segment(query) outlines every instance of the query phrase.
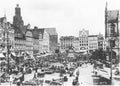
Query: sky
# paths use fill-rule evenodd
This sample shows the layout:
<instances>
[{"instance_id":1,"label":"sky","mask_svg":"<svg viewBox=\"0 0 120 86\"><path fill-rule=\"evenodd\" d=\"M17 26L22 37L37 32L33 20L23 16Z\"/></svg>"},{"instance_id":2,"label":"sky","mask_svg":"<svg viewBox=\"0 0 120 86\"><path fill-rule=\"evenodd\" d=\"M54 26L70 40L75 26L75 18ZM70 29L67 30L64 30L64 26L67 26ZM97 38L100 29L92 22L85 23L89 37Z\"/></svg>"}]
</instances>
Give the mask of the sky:
<instances>
[{"instance_id":1,"label":"sky","mask_svg":"<svg viewBox=\"0 0 120 86\"><path fill-rule=\"evenodd\" d=\"M32 29L34 26L38 26L40 28L44 28L55 27L59 36L74 36L78 37L79 35L79 31L83 29L89 30L89 34L94 35L101 33L104 35L105 31L104 18L104 14L106 2L108 2L108 9L111 10L116 10L116 9L120 10L120 0L0 0L0 17L3 17L5 13L6 14L7 20L12 23L13 21L13 17L15 14L15 10L16 4L19 4L21 11L22 18L24 21L25 26L28 22L31 26Z\"/></svg>"}]
</instances>

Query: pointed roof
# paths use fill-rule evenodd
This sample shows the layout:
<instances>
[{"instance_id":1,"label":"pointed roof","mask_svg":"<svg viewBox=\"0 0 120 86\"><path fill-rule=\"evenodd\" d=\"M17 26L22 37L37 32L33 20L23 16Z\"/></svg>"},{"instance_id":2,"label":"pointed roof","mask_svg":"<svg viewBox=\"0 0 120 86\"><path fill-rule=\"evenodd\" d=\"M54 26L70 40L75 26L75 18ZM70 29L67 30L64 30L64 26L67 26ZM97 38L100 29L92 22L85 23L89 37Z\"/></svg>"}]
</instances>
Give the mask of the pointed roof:
<instances>
[{"instance_id":1,"label":"pointed roof","mask_svg":"<svg viewBox=\"0 0 120 86\"><path fill-rule=\"evenodd\" d=\"M5 18L6 17L1 17L0 19L0 23L4 23L3 22Z\"/></svg>"},{"instance_id":2,"label":"pointed roof","mask_svg":"<svg viewBox=\"0 0 120 86\"><path fill-rule=\"evenodd\" d=\"M39 34L42 34L42 37L43 39L44 29L42 28L37 29L39 30Z\"/></svg>"},{"instance_id":3,"label":"pointed roof","mask_svg":"<svg viewBox=\"0 0 120 86\"><path fill-rule=\"evenodd\" d=\"M15 35L16 34L15 38L19 39L17 38L22 39L24 40L25 38L25 34L23 34L23 33L20 28L20 27L15 26L17 25L11 24L11 25L14 30Z\"/></svg>"},{"instance_id":4,"label":"pointed roof","mask_svg":"<svg viewBox=\"0 0 120 86\"><path fill-rule=\"evenodd\" d=\"M98 37L98 35L90 35L87 37Z\"/></svg>"},{"instance_id":5,"label":"pointed roof","mask_svg":"<svg viewBox=\"0 0 120 86\"><path fill-rule=\"evenodd\" d=\"M44 28L47 32L49 35L58 35L56 31L56 28Z\"/></svg>"},{"instance_id":6,"label":"pointed roof","mask_svg":"<svg viewBox=\"0 0 120 86\"><path fill-rule=\"evenodd\" d=\"M38 27L35 26L34 29L32 29L33 38L39 39L39 32Z\"/></svg>"}]
</instances>

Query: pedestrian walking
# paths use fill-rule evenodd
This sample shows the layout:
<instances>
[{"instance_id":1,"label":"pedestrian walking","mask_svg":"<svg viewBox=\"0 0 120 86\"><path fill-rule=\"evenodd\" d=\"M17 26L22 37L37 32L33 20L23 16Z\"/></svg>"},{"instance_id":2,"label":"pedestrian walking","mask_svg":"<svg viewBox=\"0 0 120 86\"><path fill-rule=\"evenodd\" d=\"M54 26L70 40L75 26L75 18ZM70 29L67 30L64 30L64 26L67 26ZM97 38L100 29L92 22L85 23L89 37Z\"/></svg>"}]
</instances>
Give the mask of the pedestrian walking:
<instances>
[{"instance_id":1,"label":"pedestrian walking","mask_svg":"<svg viewBox=\"0 0 120 86\"><path fill-rule=\"evenodd\" d=\"M15 86L20 86L20 79L17 80L17 85Z\"/></svg>"},{"instance_id":2,"label":"pedestrian walking","mask_svg":"<svg viewBox=\"0 0 120 86\"><path fill-rule=\"evenodd\" d=\"M23 70L24 74L26 70L25 66L24 65Z\"/></svg>"},{"instance_id":3,"label":"pedestrian walking","mask_svg":"<svg viewBox=\"0 0 120 86\"><path fill-rule=\"evenodd\" d=\"M33 79L37 79L37 71L35 71Z\"/></svg>"},{"instance_id":4,"label":"pedestrian walking","mask_svg":"<svg viewBox=\"0 0 120 86\"><path fill-rule=\"evenodd\" d=\"M76 76L79 76L79 69L76 73Z\"/></svg>"},{"instance_id":5,"label":"pedestrian walking","mask_svg":"<svg viewBox=\"0 0 120 86\"><path fill-rule=\"evenodd\" d=\"M78 77L77 75L76 80L78 83Z\"/></svg>"},{"instance_id":6,"label":"pedestrian walking","mask_svg":"<svg viewBox=\"0 0 120 86\"><path fill-rule=\"evenodd\" d=\"M20 84L22 84L24 80L24 73L22 73L22 76L20 78Z\"/></svg>"},{"instance_id":7,"label":"pedestrian walking","mask_svg":"<svg viewBox=\"0 0 120 86\"><path fill-rule=\"evenodd\" d=\"M10 77L10 86L11 86L12 81L13 83L13 78L11 74Z\"/></svg>"}]
</instances>

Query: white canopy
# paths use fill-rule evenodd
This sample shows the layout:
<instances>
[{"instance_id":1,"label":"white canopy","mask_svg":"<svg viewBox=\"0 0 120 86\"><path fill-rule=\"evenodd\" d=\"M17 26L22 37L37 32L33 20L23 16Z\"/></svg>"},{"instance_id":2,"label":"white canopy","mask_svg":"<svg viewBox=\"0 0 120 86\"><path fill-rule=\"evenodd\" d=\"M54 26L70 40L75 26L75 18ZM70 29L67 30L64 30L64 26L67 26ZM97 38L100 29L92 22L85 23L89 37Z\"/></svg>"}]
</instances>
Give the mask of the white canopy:
<instances>
[{"instance_id":1,"label":"white canopy","mask_svg":"<svg viewBox=\"0 0 120 86\"><path fill-rule=\"evenodd\" d=\"M64 68L64 65L60 63L52 63L51 66L63 66Z\"/></svg>"},{"instance_id":2,"label":"white canopy","mask_svg":"<svg viewBox=\"0 0 120 86\"><path fill-rule=\"evenodd\" d=\"M0 54L0 58L5 58L5 57L1 52Z\"/></svg>"},{"instance_id":3,"label":"white canopy","mask_svg":"<svg viewBox=\"0 0 120 86\"><path fill-rule=\"evenodd\" d=\"M16 54L14 52L10 53L14 56L16 56Z\"/></svg>"},{"instance_id":4,"label":"white canopy","mask_svg":"<svg viewBox=\"0 0 120 86\"><path fill-rule=\"evenodd\" d=\"M70 53L69 52L68 57L75 57L74 53Z\"/></svg>"}]
</instances>

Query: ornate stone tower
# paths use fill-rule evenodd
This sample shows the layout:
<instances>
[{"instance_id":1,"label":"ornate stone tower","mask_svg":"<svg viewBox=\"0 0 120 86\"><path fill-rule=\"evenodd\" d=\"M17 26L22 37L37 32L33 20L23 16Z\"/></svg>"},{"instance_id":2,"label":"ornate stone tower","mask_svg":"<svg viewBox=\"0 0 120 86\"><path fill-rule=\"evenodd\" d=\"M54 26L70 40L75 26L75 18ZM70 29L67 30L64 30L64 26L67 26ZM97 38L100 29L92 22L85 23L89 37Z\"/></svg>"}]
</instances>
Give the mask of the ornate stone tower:
<instances>
[{"instance_id":1,"label":"ornate stone tower","mask_svg":"<svg viewBox=\"0 0 120 86\"><path fill-rule=\"evenodd\" d=\"M21 7L20 9L19 4L17 4L15 10L15 16L13 18L13 23L14 25L19 27L20 26L22 25L23 27L24 23L22 19L21 12Z\"/></svg>"},{"instance_id":2,"label":"ornate stone tower","mask_svg":"<svg viewBox=\"0 0 120 86\"><path fill-rule=\"evenodd\" d=\"M107 48L109 60L114 60L114 62L119 61L119 11L117 10L108 10L107 8L107 4L106 2L105 15L105 37L107 44L106 48L107 46Z\"/></svg>"}]
</instances>

